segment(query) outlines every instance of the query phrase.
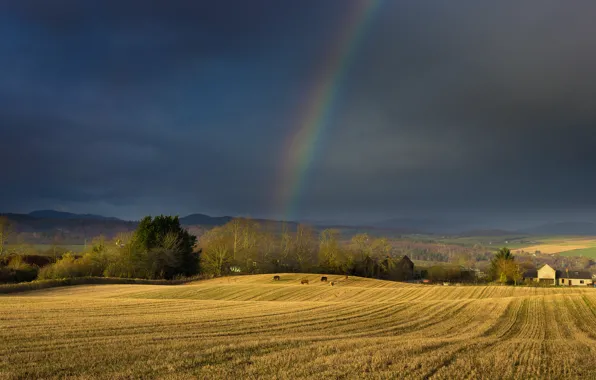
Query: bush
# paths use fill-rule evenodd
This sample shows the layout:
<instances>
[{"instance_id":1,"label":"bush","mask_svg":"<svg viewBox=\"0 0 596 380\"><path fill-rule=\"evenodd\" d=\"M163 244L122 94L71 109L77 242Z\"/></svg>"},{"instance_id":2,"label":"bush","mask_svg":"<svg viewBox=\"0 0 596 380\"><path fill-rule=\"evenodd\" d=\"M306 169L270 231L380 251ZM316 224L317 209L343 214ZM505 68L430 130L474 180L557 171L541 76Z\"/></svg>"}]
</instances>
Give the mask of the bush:
<instances>
[{"instance_id":1,"label":"bush","mask_svg":"<svg viewBox=\"0 0 596 380\"><path fill-rule=\"evenodd\" d=\"M83 277L92 276L98 272L101 268L98 268L92 259L91 254L87 254L81 258L77 258L71 253L66 253L55 263L41 268L38 275L38 279L42 280L53 279L59 279Z\"/></svg>"},{"instance_id":2,"label":"bush","mask_svg":"<svg viewBox=\"0 0 596 380\"><path fill-rule=\"evenodd\" d=\"M0 283L12 283L27 282L35 280L38 274L38 267L33 265L28 264L24 262L21 256L14 256L10 258L9 264L5 266L0 268Z\"/></svg>"},{"instance_id":3,"label":"bush","mask_svg":"<svg viewBox=\"0 0 596 380\"><path fill-rule=\"evenodd\" d=\"M38 255L27 254L25 255L21 255L22 259L23 262L40 268L50 264L54 262L53 258L48 256Z\"/></svg>"}]
</instances>

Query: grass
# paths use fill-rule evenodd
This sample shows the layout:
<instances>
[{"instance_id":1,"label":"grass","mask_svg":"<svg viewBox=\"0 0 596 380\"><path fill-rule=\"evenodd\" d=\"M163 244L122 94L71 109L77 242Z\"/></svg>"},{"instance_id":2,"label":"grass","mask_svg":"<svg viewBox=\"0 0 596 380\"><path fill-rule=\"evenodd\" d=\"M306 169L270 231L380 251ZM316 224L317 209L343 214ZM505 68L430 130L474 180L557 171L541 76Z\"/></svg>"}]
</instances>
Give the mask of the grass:
<instances>
[{"instance_id":1,"label":"grass","mask_svg":"<svg viewBox=\"0 0 596 380\"><path fill-rule=\"evenodd\" d=\"M586 248L567 251L561 252L562 257L563 256L581 256L596 259L596 247L589 247L591 248Z\"/></svg>"},{"instance_id":2,"label":"grass","mask_svg":"<svg viewBox=\"0 0 596 380\"><path fill-rule=\"evenodd\" d=\"M175 286L143 285L88 285L64 287L0 296L0 378L185 378L435 378L595 378L594 355L596 351L596 288L536 288L483 286L449 287L414 285L352 277L346 280L339 276L327 276L337 284L321 283L316 275L281 274L281 281L272 281L272 275L263 275L222 278ZM310 285L299 285L303 278L311 280Z\"/></svg>"},{"instance_id":3,"label":"grass","mask_svg":"<svg viewBox=\"0 0 596 380\"><path fill-rule=\"evenodd\" d=\"M159 280L129 279L121 278L98 277L84 277L80 278L42 280L38 280L30 282L25 282L13 284L0 284L0 294L5 294L18 293L36 290L46 289L58 287L78 285L121 284L141 284L164 285L178 285L189 281L186 280L171 280L173 281Z\"/></svg>"}]
</instances>

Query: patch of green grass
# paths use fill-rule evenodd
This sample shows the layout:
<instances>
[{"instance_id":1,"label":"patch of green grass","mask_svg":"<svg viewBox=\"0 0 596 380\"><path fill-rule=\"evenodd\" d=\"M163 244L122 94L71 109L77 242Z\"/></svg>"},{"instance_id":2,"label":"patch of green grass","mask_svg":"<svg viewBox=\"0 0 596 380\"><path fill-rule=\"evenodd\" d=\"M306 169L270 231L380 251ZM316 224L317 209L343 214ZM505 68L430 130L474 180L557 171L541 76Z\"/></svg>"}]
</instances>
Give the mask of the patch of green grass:
<instances>
[{"instance_id":1,"label":"patch of green grass","mask_svg":"<svg viewBox=\"0 0 596 380\"><path fill-rule=\"evenodd\" d=\"M589 248L579 249L562 252L559 254L562 256L572 257L575 256L581 256L596 259L596 247L591 247Z\"/></svg>"}]
</instances>

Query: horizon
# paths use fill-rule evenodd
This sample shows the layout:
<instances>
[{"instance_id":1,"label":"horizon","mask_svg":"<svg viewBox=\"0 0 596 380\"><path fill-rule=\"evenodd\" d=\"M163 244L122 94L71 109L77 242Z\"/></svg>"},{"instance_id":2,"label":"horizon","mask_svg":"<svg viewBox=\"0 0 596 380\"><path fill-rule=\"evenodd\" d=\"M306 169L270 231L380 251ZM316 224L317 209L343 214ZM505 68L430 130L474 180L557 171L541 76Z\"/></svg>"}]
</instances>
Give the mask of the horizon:
<instances>
[{"instance_id":1,"label":"horizon","mask_svg":"<svg viewBox=\"0 0 596 380\"><path fill-rule=\"evenodd\" d=\"M577 213L568 213L566 217L559 214L555 216L534 215L512 221L502 214L497 218L492 218L490 222L483 218L470 219L470 215L461 214L456 217L447 217L443 215L423 216L419 215L367 220L366 221L349 219L338 220L322 219L299 219L295 220L257 217L249 215L214 215L198 212L189 212L181 214L164 213L143 215L137 218L129 218L113 215L50 209L45 208L26 212L13 213L0 210L0 215L13 214L28 215L45 212L54 212L71 214L77 216L94 216L108 218L115 218L124 222L137 222L146 216L170 215L179 217L181 219L198 215L213 218L245 218L259 220L267 220L279 222L297 223L316 226L356 227L382 229L409 229L423 233L454 233L458 234L479 231L500 231L508 233L526 233L533 228L557 225L565 225L577 223L582 224L596 224L596 217L591 213L578 217Z\"/></svg>"}]
</instances>

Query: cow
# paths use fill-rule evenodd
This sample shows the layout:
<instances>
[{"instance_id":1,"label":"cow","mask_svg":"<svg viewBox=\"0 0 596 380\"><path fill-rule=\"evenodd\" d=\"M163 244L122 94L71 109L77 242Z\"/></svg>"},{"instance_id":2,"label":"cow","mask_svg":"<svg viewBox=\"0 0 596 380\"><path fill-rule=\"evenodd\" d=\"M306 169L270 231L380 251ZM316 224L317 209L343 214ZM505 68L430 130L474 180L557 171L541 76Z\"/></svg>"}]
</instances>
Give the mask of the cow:
<instances>
[{"instance_id":1,"label":"cow","mask_svg":"<svg viewBox=\"0 0 596 380\"><path fill-rule=\"evenodd\" d=\"M274 281L280 281L280 277L281 276L277 275L273 277Z\"/></svg>"},{"instance_id":2,"label":"cow","mask_svg":"<svg viewBox=\"0 0 596 380\"><path fill-rule=\"evenodd\" d=\"M333 286L334 286L335 282L331 282L330 285Z\"/></svg>"},{"instance_id":3,"label":"cow","mask_svg":"<svg viewBox=\"0 0 596 380\"><path fill-rule=\"evenodd\" d=\"M321 278L321 282L327 282L328 280L329 279L325 276L324 276L322 277Z\"/></svg>"},{"instance_id":4,"label":"cow","mask_svg":"<svg viewBox=\"0 0 596 380\"><path fill-rule=\"evenodd\" d=\"M301 282L301 284L307 284L308 285L309 284L309 280L303 279Z\"/></svg>"}]
</instances>

